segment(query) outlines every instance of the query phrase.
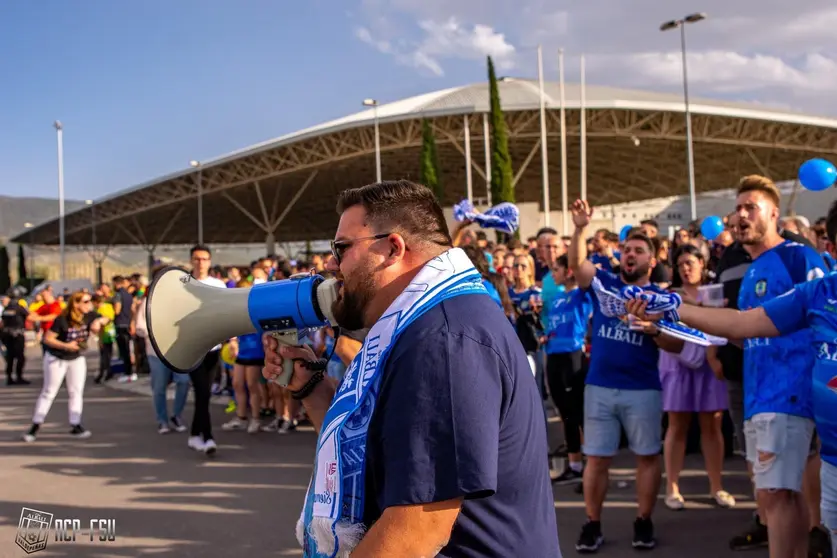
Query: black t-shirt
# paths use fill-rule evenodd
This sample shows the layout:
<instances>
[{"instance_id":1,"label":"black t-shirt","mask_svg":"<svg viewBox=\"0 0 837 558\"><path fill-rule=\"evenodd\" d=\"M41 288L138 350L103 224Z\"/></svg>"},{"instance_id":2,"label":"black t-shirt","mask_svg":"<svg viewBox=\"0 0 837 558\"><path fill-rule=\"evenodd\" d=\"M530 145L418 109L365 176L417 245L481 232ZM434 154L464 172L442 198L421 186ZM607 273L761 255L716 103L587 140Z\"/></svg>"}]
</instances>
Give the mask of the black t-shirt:
<instances>
[{"instance_id":1,"label":"black t-shirt","mask_svg":"<svg viewBox=\"0 0 837 558\"><path fill-rule=\"evenodd\" d=\"M740 243L736 242L726 248L721 256L716 269L716 283L723 284L723 296L727 300L727 308L738 309L739 292L743 278L753 259ZM718 357L723 367L724 377L728 380L739 382L743 381L743 360L744 354L742 349L732 344L728 344L718 348ZM815 249L811 242L805 237L782 229L779 233L783 239L802 244Z\"/></svg>"},{"instance_id":2,"label":"black t-shirt","mask_svg":"<svg viewBox=\"0 0 837 558\"><path fill-rule=\"evenodd\" d=\"M669 283L671 282L671 275L667 266L663 263L657 263L657 265L652 269L650 278L650 282L654 284Z\"/></svg>"},{"instance_id":3,"label":"black t-shirt","mask_svg":"<svg viewBox=\"0 0 837 558\"><path fill-rule=\"evenodd\" d=\"M81 324L71 326L67 317L64 313L57 317L49 331L57 333L57 340L63 342L68 343L74 341L78 342L79 346L84 350L90 333L90 324L101 316L95 312L90 312L83 317ZM57 358L64 360L73 360L81 356L81 351L69 351L62 349L55 348L45 344L46 351Z\"/></svg>"},{"instance_id":4,"label":"black t-shirt","mask_svg":"<svg viewBox=\"0 0 837 558\"><path fill-rule=\"evenodd\" d=\"M112 304L121 303L120 313L114 317L114 326L121 328L128 328L130 325L132 314L133 297L125 288L119 288L116 292L112 300Z\"/></svg>"}]
</instances>

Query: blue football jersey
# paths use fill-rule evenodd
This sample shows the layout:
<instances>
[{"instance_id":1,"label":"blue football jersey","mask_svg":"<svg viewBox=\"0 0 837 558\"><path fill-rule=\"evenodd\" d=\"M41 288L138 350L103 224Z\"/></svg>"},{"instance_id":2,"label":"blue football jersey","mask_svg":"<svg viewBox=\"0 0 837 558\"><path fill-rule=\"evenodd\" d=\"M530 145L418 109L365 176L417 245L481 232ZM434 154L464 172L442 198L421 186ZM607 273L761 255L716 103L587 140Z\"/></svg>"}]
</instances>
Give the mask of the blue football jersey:
<instances>
[{"instance_id":1,"label":"blue football jersey","mask_svg":"<svg viewBox=\"0 0 837 558\"><path fill-rule=\"evenodd\" d=\"M778 338L757 338L744 340L744 404L745 420L759 413L780 413L812 418L811 397L811 375L814 362L814 352L811 347L811 332L804 329ZM740 309L745 310L759 307L791 290L796 286L825 275L826 271L823 259L813 248L794 242L787 241L765 252L753 261L744 276L740 290L738 304Z\"/></svg>"},{"instance_id":2,"label":"blue football jersey","mask_svg":"<svg viewBox=\"0 0 837 558\"><path fill-rule=\"evenodd\" d=\"M601 311L600 305L594 297L592 326L591 357L586 383L606 388L632 390L662 390L658 368L659 348L652 337L641 332L631 330L627 322L619 318L605 316ZM618 275L598 268L595 275L601 282L604 288L614 293L619 293L626 285ZM642 287L643 289L661 293L667 292L651 284Z\"/></svg>"},{"instance_id":3,"label":"blue football jersey","mask_svg":"<svg viewBox=\"0 0 837 558\"><path fill-rule=\"evenodd\" d=\"M809 332L815 357L811 399L814 419L817 432L821 440L821 459L837 467L837 275L831 274L825 278L800 285L785 295L768 302L764 306L764 310L782 335L791 335L801 331Z\"/></svg>"},{"instance_id":4,"label":"blue football jersey","mask_svg":"<svg viewBox=\"0 0 837 558\"><path fill-rule=\"evenodd\" d=\"M583 348L589 320L592 312L593 296L590 291L576 288L570 291L558 294L544 310L547 325L546 330L547 341L545 350L549 354L558 354L575 352Z\"/></svg>"}]
</instances>

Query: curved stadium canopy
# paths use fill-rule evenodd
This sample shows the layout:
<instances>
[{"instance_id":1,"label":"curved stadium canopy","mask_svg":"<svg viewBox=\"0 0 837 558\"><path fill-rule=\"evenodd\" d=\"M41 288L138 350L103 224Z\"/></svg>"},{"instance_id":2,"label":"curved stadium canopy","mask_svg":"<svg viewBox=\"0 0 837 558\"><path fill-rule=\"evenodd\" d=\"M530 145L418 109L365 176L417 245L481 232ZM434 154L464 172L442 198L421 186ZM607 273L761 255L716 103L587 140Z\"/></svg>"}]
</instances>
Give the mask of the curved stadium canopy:
<instances>
[{"instance_id":1,"label":"curved stadium canopy","mask_svg":"<svg viewBox=\"0 0 837 558\"><path fill-rule=\"evenodd\" d=\"M65 216L67 245L91 245L94 231L99 244L161 245L195 243L197 235L197 197L200 184L203 200L205 243L259 243L269 239L293 241L331 238L336 227L335 198L340 190L375 181L374 108L244 149L112 195ZM588 198L594 206L689 193L683 98L675 95L602 87L586 86L586 114ZM743 174L760 173L781 180L795 177L799 165L809 157L837 155L837 121L746 104L695 99L691 101L697 192L730 188ZM485 131L489 102L486 82L424 94L378 107L383 177L418 179L423 117L433 121L448 206L466 196L466 133L470 139L471 169L474 197L486 197ZM517 201L542 202L540 147L539 92L537 81L505 78L498 83L509 130L509 143L514 169ZM546 83L546 95L550 204L552 211L561 210L559 84ZM570 203L580 192L580 86L568 83L565 88L568 156L567 175ZM12 242L59 244L59 223L57 217L19 234Z\"/></svg>"}]
</instances>

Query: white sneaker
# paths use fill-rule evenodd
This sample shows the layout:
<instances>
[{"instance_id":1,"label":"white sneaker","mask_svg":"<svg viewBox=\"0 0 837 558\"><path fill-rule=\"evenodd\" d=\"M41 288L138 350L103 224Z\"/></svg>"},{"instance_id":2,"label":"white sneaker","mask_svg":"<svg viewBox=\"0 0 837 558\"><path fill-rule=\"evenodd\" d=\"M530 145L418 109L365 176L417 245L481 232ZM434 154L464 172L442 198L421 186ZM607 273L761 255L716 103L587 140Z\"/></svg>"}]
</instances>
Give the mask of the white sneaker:
<instances>
[{"instance_id":1,"label":"white sneaker","mask_svg":"<svg viewBox=\"0 0 837 558\"><path fill-rule=\"evenodd\" d=\"M275 432L278 430L281 420L281 419L276 418L260 428L264 432Z\"/></svg>"},{"instance_id":2,"label":"white sneaker","mask_svg":"<svg viewBox=\"0 0 837 558\"><path fill-rule=\"evenodd\" d=\"M22 440L28 443L32 443L36 441L36 436L29 433L25 433L22 437Z\"/></svg>"},{"instance_id":3,"label":"white sneaker","mask_svg":"<svg viewBox=\"0 0 837 558\"><path fill-rule=\"evenodd\" d=\"M134 382L138 380L138 375L135 373L133 373L129 375L123 375L119 377L118 382L121 383L125 383Z\"/></svg>"},{"instance_id":4,"label":"white sneaker","mask_svg":"<svg viewBox=\"0 0 837 558\"><path fill-rule=\"evenodd\" d=\"M217 445L213 439L208 439L203 444L203 451L208 455L214 455L217 450Z\"/></svg>"},{"instance_id":5,"label":"white sneaker","mask_svg":"<svg viewBox=\"0 0 837 558\"><path fill-rule=\"evenodd\" d=\"M171 430L168 426L167 424L163 424L161 423L158 427L158 433L162 435L162 434L166 434L170 432Z\"/></svg>"},{"instance_id":6,"label":"white sneaker","mask_svg":"<svg viewBox=\"0 0 837 558\"><path fill-rule=\"evenodd\" d=\"M670 494L665 497L664 503L670 510L677 511L683 510L685 506L685 501L681 494Z\"/></svg>"},{"instance_id":7,"label":"white sneaker","mask_svg":"<svg viewBox=\"0 0 837 558\"><path fill-rule=\"evenodd\" d=\"M203 439L199 436L189 436L187 443L188 447L196 451L201 451L201 452L205 451L205 445Z\"/></svg>"},{"instance_id":8,"label":"white sneaker","mask_svg":"<svg viewBox=\"0 0 837 558\"><path fill-rule=\"evenodd\" d=\"M736 502L733 496L724 490L719 490L721 491L716 492L713 496L717 505L720 507L729 509L735 507Z\"/></svg>"},{"instance_id":9,"label":"white sneaker","mask_svg":"<svg viewBox=\"0 0 837 558\"><path fill-rule=\"evenodd\" d=\"M278 430L278 434L286 434L292 430L295 430L297 425L297 420L283 420Z\"/></svg>"},{"instance_id":10,"label":"white sneaker","mask_svg":"<svg viewBox=\"0 0 837 558\"><path fill-rule=\"evenodd\" d=\"M234 418L227 422L222 425L222 429L226 431L239 430L244 429L247 425L246 421L238 417L234 417Z\"/></svg>"},{"instance_id":11,"label":"white sneaker","mask_svg":"<svg viewBox=\"0 0 837 558\"><path fill-rule=\"evenodd\" d=\"M259 432L261 424L260 421L259 421L255 419L251 419L247 427L247 433L249 434L253 434Z\"/></svg>"}]
</instances>

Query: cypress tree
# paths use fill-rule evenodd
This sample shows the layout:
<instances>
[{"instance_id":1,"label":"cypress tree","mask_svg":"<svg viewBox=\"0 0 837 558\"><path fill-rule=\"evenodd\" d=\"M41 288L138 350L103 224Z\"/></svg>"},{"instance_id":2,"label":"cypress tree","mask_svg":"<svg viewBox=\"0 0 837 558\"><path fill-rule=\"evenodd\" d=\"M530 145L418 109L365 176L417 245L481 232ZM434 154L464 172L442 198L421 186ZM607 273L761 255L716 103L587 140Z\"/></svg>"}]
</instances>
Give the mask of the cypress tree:
<instances>
[{"instance_id":1,"label":"cypress tree","mask_svg":"<svg viewBox=\"0 0 837 558\"><path fill-rule=\"evenodd\" d=\"M18 244L17 258L18 270L18 283L22 285L26 285L31 291L31 281L27 281L28 275L26 266L26 262L24 248L23 244Z\"/></svg>"},{"instance_id":2,"label":"cypress tree","mask_svg":"<svg viewBox=\"0 0 837 558\"><path fill-rule=\"evenodd\" d=\"M502 109L494 66L491 57L487 57L490 104L491 138L491 183L492 203L510 202L514 203L515 199L512 164L508 146L508 132Z\"/></svg>"},{"instance_id":3,"label":"cypress tree","mask_svg":"<svg viewBox=\"0 0 837 558\"><path fill-rule=\"evenodd\" d=\"M441 176L437 148L433 131L433 127L429 119L423 119L422 124L422 142L419 181L433 191L440 205L444 203L444 193L440 178Z\"/></svg>"},{"instance_id":4,"label":"cypress tree","mask_svg":"<svg viewBox=\"0 0 837 558\"><path fill-rule=\"evenodd\" d=\"M0 246L0 295L5 295L11 286L10 269L10 260L7 248L6 245Z\"/></svg>"}]
</instances>

